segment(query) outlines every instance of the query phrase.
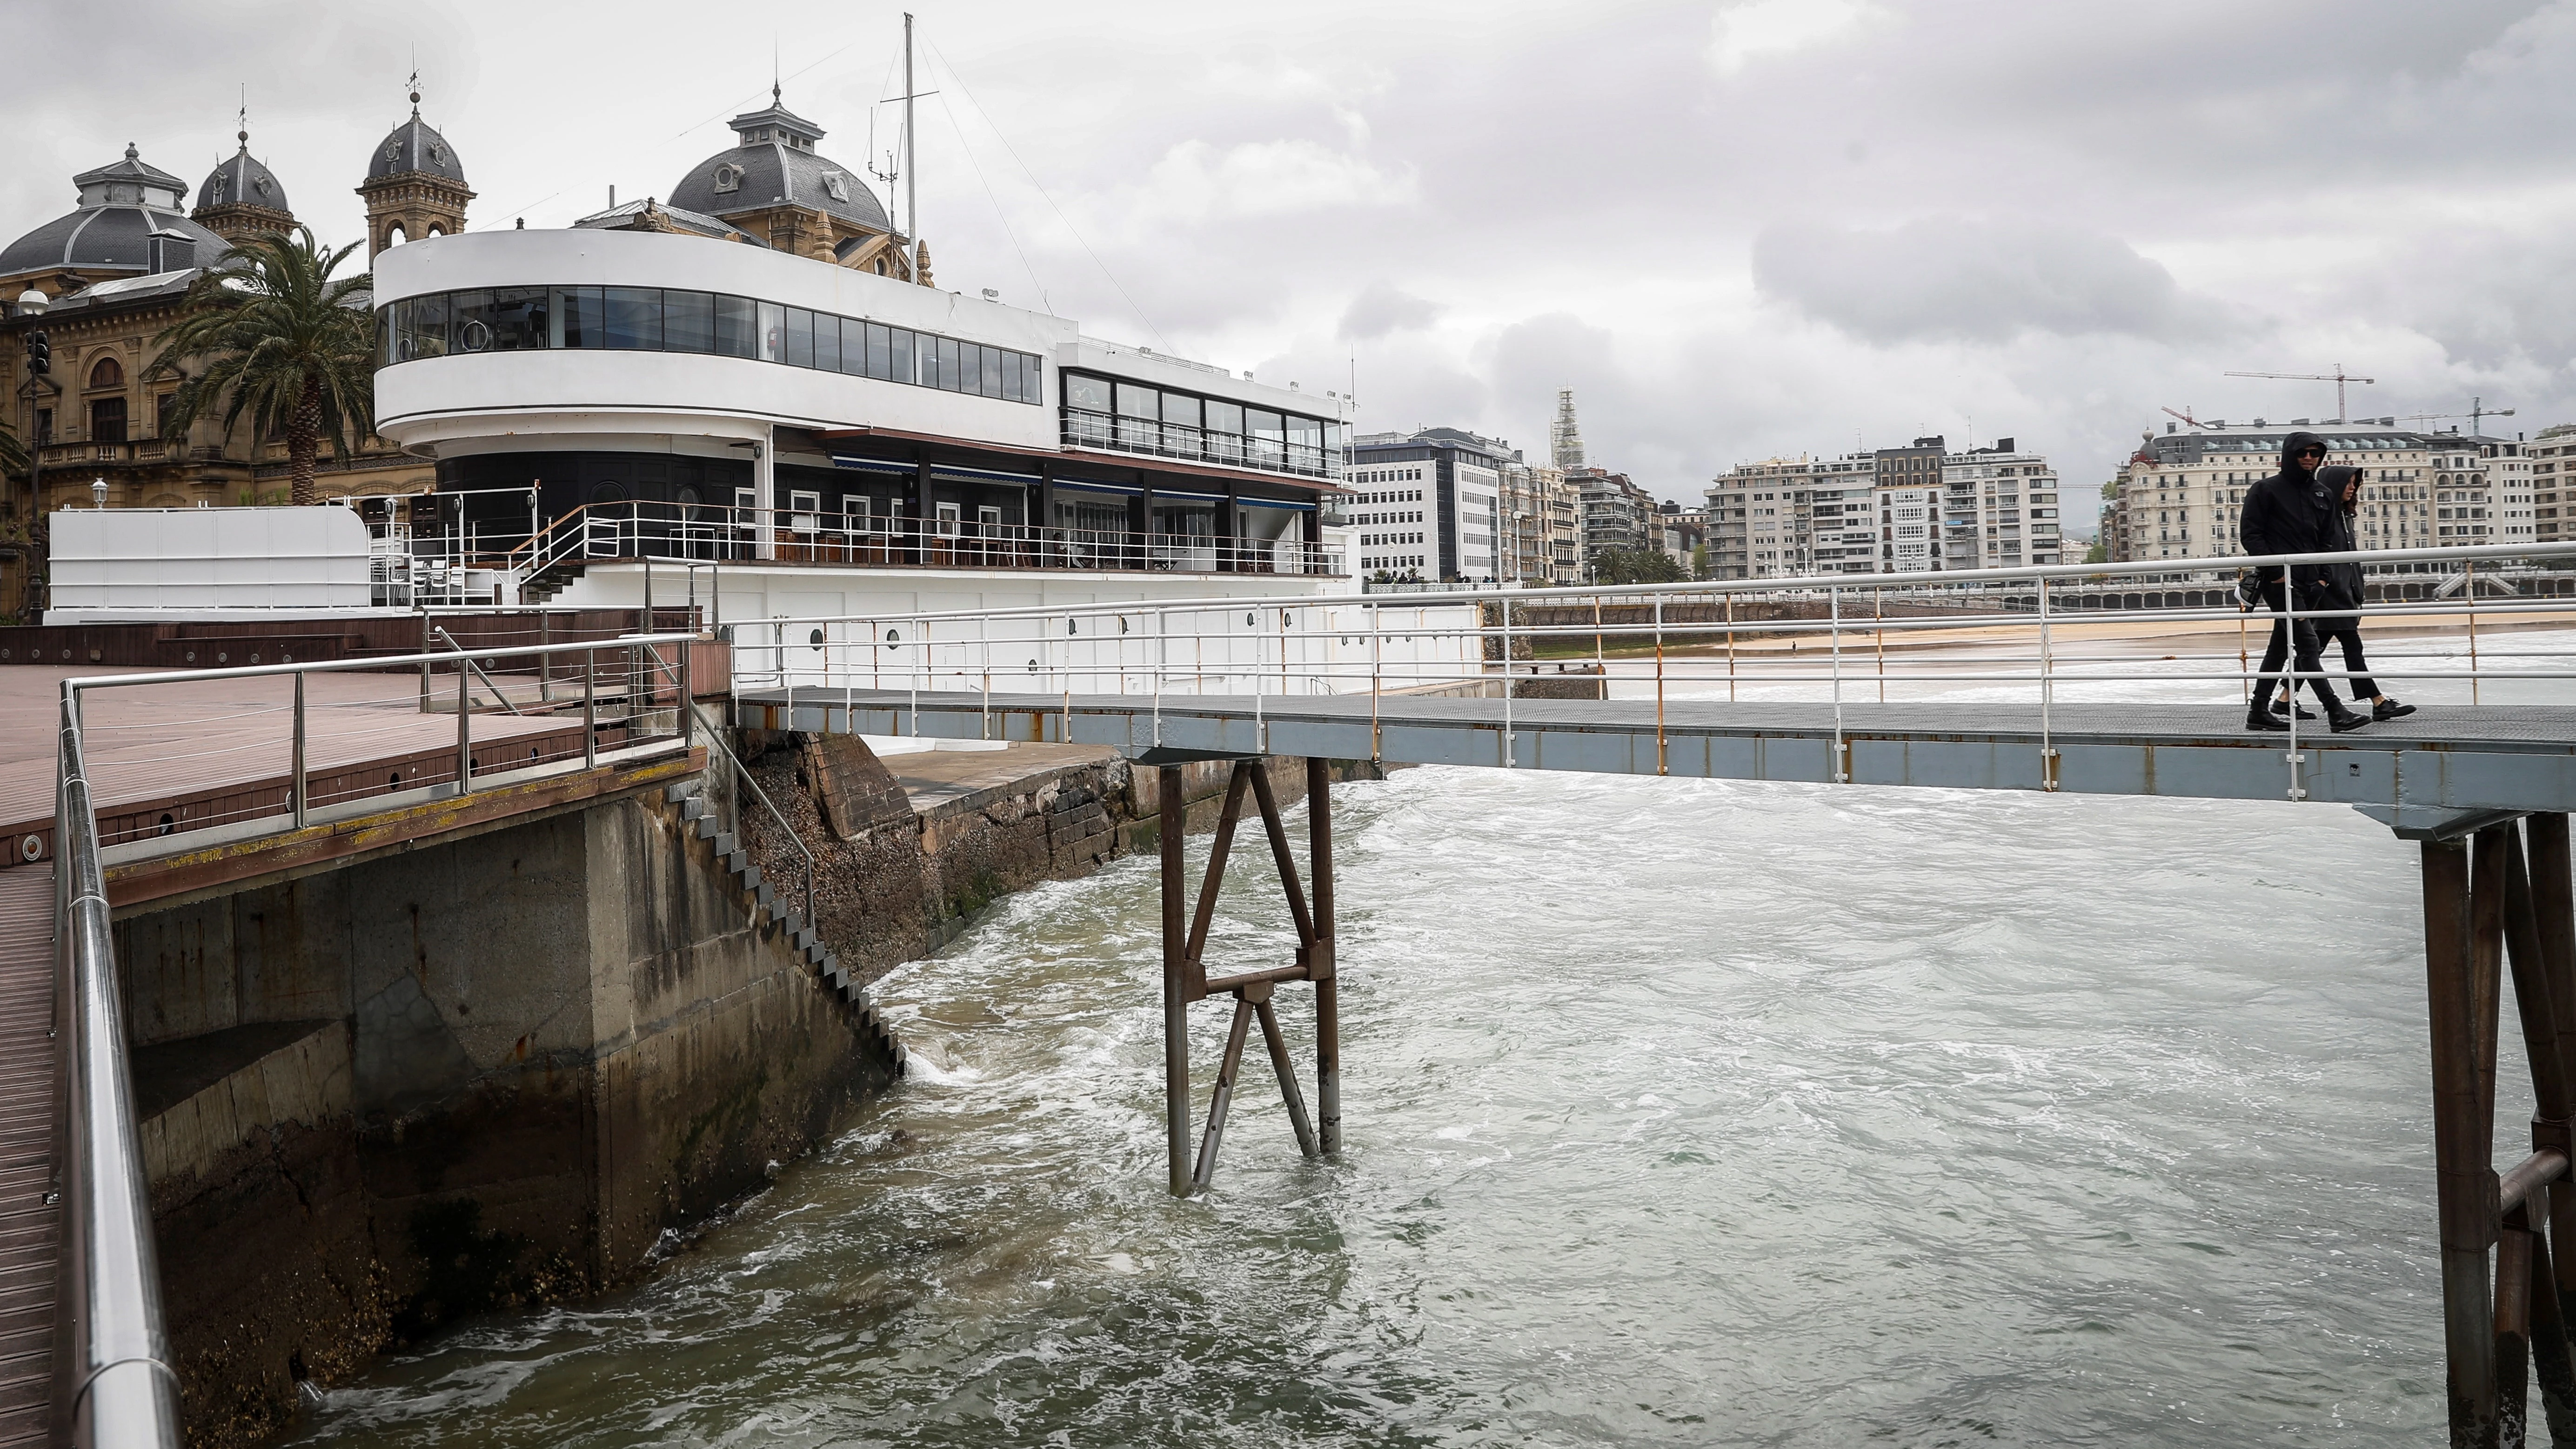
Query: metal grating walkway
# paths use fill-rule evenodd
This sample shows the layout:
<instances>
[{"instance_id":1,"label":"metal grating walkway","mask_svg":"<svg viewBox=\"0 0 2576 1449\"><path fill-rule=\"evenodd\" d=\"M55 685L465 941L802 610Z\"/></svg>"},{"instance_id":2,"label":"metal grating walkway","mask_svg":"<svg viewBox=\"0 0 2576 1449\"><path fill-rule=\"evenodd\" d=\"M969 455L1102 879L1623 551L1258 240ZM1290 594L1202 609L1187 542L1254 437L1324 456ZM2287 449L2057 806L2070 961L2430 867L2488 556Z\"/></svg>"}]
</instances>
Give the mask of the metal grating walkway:
<instances>
[{"instance_id":1,"label":"metal grating walkway","mask_svg":"<svg viewBox=\"0 0 2576 1449\"><path fill-rule=\"evenodd\" d=\"M0 872L0 1446L45 1443L50 1388L57 1210L44 1201L52 1186L56 1123L56 1063L50 1029L54 998L53 871L49 862Z\"/></svg>"}]
</instances>

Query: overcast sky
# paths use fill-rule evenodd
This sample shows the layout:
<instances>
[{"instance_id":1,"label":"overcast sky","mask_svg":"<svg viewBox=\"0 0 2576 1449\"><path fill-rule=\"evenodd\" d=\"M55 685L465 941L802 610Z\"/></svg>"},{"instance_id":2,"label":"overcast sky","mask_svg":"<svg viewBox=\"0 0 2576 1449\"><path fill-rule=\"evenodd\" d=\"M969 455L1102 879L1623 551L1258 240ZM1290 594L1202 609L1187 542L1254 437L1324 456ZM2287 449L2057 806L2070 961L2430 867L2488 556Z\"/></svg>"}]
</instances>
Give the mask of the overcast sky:
<instances>
[{"instance_id":1,"label":"overcast sky","mask_svg":"<svg viewBox=\"0 0 2576 1449\"><path fill-rule=\"evenodd\" d=\"M1362 429L1467 426L1543 455L1556 388L1574 387L1592 460L1695 505L1709 477L1740 461L1946 435L1956 444L2007 435L2054 455L2070 484L2100 483L2167 405L2231 419L2332 416L2332 384L2230 380L2224 371L2357 371L2355 415L2466 412L2473 396L2520 409L2506 431L2576 419L2575 3L2421 2L1747 0L1710 4L962 4L922 3L921 212L940 284L1080 318L1085 328L1321 391L1357 388ZM0 228L13 236L71 208L70 174L115 158L125 144L194 185L232 145L233 109L247 86L254 147L326 240L357 240L367 150L407 112L404 79L417 57L429 118L466 164L475 226L559 226L619 196L664 195L691 164L731 143L722 119L767 98L774 44L790 107L828 128L824 154L863 167L875 102L897 92L901 10L868 4L419 0L396 7L315 0L142 1L115 8L21 3L1 103L13 163L0 180ZM877 149L896 144L890 108L876 113Z\"/></svg>"}]
</instances>

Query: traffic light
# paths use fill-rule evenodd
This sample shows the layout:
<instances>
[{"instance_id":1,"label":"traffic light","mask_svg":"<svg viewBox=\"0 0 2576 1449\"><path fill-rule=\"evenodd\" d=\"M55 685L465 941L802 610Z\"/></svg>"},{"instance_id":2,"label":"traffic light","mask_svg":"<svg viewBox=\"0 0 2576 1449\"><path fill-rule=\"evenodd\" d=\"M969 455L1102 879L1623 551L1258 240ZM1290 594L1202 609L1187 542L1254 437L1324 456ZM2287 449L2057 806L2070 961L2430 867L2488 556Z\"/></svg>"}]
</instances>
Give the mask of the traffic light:
<instances>
[{"instance_id":1,"label":"traffic light","mask_svg":"<svg viewBox=\"0 0 2576 1449\"><path fill-rule=\"evenodd\" d=\"M37 376L49 375L51 370L51 354L48 336L43 330L32 330L27 336L27 347L31 373Z\"/></svg>"}]
</instances>

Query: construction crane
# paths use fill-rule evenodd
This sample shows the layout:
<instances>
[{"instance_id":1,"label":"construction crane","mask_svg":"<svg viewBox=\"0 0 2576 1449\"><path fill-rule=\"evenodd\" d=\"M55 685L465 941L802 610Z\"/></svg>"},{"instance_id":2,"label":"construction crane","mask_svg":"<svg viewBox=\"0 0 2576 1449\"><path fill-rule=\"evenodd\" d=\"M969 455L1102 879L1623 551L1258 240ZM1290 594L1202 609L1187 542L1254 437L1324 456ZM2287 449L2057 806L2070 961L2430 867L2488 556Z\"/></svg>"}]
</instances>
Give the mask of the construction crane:
<instances>
[{"instance_id":1,"label":"construction crane","mask_svg":"<svg viewBox=\"0 0 2576 1449\"><path fill-rule=\"evenodd\" d=\"M2226 372L2224 376L2262 379L2331 381L2336 384L2338 401L2336 423L2348 422L2348 410L2346 406L2346 383L2373 384L2375 379L2350 375L2337 361L2331 374L2286 374L2266 372Z\"/></svg>"},{"instance_id":2,"label":"construction crane","mask_svg":"<svg viewBox=\"0 0 2576 1449\"><path fill-rule=\"evenodd\" d=\"M2205 424L2191 415L2187 404L2185 409L2178 411L2169 407L2164 407L2160 409L2195 429L2214 425Z\"/></svg>"},{"instance_id":3,"label":"construction crane","mask_svg":"<svg viewBox=\"0 0 2576 1449\"><path fill-rule=\"evenodd\" d=\"M2466 414L2435 415L2427 414L2409 415L2407 421L2420 423L2424 422L2454 420L2465 417L2471 421L2470 436L2476 436L2479 432L2482 419L2489 416L2506 417L2515 415L2515 410L2510 408L2492 410L2484 409L2481 397L2473 397L2472 411Z\"/></svg>"}]
</instances>

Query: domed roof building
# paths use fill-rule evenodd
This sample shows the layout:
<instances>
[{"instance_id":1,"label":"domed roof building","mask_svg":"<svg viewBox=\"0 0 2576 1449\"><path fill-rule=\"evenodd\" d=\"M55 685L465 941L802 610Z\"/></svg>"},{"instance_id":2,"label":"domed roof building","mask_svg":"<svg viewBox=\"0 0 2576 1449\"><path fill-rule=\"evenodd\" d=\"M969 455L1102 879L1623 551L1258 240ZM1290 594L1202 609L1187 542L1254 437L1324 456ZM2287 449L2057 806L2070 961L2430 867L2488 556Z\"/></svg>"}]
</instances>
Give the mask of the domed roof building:
<instances>
[{"instance_id":1,"label":"domed roof building","mask_svg":"<svg viewBox=\"0 0 2576 1449\"><path fill-rule=\"evenodd\" d=\"M248 133L246 129L237 132L238 152L217 165L201 185L191 218L231 241L266 232L288 231L296 224L283 185L267 166L250 155L247 148Z\"/></svg>"},{"instance_id":2,"label":"domed roof building","mask_svg":"<svg viewBox=\"0 0 2576 1449\"><path fill-rule=\"evenodd\" d=\"M900 279L928 281L926 259L897 235L885 206L857 172L818 153L824 129L784 108L779 88L773 87L773 106L734 117L728 124L738 137L736 146L706 158L684 176L661 207L652 202L609 210L575 224L595 228L681 231L742 241Z\"/></svg>"},{"instance_id":3,"label":"domed roof building","mask_svg":"<svg viewBox=\"0 0 2576 1449\"><path fill-rule=\"evenodd\" d=\"M365 181L356 189L368 206L368 257L406 241L464 231L466 205L474 196L454 149L439 132L422 120L419 109L420 92L411 92L411 117L388 133L371 154Z\"/></svg>"},{"instance_id":4,"label":"domed roof building","mask_svg":"<svg viewBox=\"0 0 2576 1449\"><path fill-rule=\"evenodd\" d=\"M185 182L140 160L138 149L129 143L122 160L74 176L79 199L76 210L33 229L0 250L0 290L13 297L22 287L42 283L49 292L60 293L96 282L180 270L207 262L230 248L226 239L183 213Z\"/></svg>"}]
</instances>

